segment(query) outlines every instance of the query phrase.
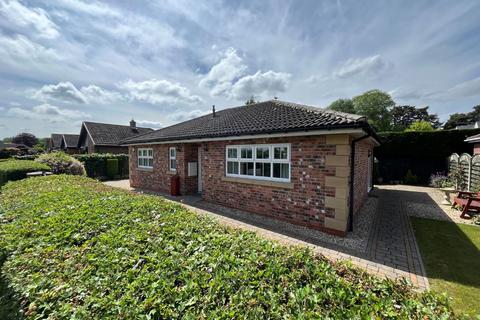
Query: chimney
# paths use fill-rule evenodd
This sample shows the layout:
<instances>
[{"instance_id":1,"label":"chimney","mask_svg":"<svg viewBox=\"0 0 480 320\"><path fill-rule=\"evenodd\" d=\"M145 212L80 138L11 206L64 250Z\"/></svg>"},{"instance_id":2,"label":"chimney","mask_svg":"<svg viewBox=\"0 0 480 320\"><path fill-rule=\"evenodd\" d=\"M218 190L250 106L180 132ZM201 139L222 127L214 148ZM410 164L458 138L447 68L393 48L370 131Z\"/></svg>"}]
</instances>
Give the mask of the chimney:
<instances>
[{"instance_id":1,"label":"chimney","mask_svg":"<svg viewBox=\"0 0 480 320\"><path fill-rule=\"evenodd\" d=\"M130 127L132 128L136 128L136 123L132 117L132 120L130 122Z\"/></svg>"},{"instance_id":2,"label":"chimney","mask_svg":"<svg viewBox=\"0 0 480 320\"><path fill-rule=\"evenodd\" d=\"M214 118L215 116L215 105L212 105L212 112Z\"/></svg>"}]
</instances>

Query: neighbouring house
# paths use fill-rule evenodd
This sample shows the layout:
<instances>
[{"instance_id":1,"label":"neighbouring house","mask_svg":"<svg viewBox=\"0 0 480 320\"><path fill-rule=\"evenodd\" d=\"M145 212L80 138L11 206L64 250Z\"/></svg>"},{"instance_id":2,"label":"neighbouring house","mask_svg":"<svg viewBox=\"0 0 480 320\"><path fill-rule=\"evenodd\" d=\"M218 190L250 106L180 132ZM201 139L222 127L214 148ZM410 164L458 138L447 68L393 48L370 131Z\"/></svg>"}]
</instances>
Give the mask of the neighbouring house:
<instances>
[{"instance_id":1,"label":"neighbouring house","mask_svg":"<svg viewBox=\"0 0 480 320\"><path fill-rule=\"evenodd\" d=\"M455 129L458 130L472 129L476 129L480 128L480 121L476 121L471 123L466 123L458 124Z\"/></svg>"},{"instance_id":2,"label":"neighbouring house","mask_svg":"<svg viewBox=\"0 0 480 320\"><path fill-rule=\"evenodd\" d=\"M63 134L62 136L62 140L59 148L69 154L78 154L79 150L78 145L79 135L75 134Z\"/></svg>"},{"instance_id":3,"label":"neighbouring house","mask_svg":"<svg viewBox=\"0 0 480 320\"><path fill-rule=\"evenodd\" d=\"M61 134L57 134L53 133L49 139L48 141L48 145L47 147L49 151L56 150L60 150L61 144L63 137L63 135Z\"/></svg>"},{"instance_id":4,"label":"neighbouring house","mask_svg":"<svg viewBox=\"0 0 480 320\"><path fill-rule=\"evenodd\" d=\"M464 140L465 142L473 144L473 154L480 154L480 134L476 134L478 135L475 135L468 137Z\"/></svg>"},{"instance_id":5,"label":"neighbouring house","mask_svg":"<svg viewBox=\"0 0 480 320\"><path fill-rule=\"evenodd\" d=\"M353 228L351 222L354 214L358 212L372 187L373 158L372 153L374 146L379 145L379 139L365 117L276 100L262 102L223 110L203 116L126 140L123 145L129 145L131 187L163 192L169 192L173 175L179 177L181 194L200 194L204 200L335 234L342 235Z\"/></svg>"},{"instance_id":6,"label":"neighbouring house","mask_svg":"<svg viewBox=\"0 0 480 320\"><path fill-rule=\"evenodd\" d=\"M131 120L129 126L91 122L83 122L78 141L78 147L81 153L111 153L115 154L128 153L128 147L121 145L121 142L126 139L130 138L153 131L151 128L147 128L137 127L135 121Z\"/></svg>"}]
</instances>

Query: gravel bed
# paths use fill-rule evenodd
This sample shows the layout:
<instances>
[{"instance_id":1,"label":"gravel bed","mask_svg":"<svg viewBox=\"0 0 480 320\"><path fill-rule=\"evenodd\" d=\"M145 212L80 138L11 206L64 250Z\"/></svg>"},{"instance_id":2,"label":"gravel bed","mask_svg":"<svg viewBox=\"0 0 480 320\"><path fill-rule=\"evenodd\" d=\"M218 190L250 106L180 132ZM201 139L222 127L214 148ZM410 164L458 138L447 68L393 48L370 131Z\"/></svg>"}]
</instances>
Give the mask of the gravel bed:
<instances>
[{"instance_id":1,"label":"gravel bed","mask_svg":"<svg viewBox=\"0 0 480 320\"><path fill-rule=\"evenodd\" d=\"M366 253L368 239L375 215L378 201L378 198L369 197L365 204L354 218L354 231L348 233L345 237L341 237L328 234L321 231L311 229L260 215L218 205L203 201L196 202L193 206L221 215L278 233L299 239L313 244L322 246L333 249L338 249L345 252Z\"/></svg>"}]
</instances>

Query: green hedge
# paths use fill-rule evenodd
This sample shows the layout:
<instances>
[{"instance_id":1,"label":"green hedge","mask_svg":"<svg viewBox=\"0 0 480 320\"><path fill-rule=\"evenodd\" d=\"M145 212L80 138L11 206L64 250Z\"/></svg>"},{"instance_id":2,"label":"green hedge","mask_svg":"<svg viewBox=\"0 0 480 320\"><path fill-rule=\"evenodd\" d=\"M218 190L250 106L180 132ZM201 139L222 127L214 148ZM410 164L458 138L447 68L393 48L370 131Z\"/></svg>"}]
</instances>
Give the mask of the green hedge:
<instances>
[{"instance_id":1,"label":"green hedge","mask_svg":"<svg viewBox=\"0 0 480 320\"><path fill-rule=\"evenodd\" d=\"M419 319L454 318L446 298L430 292L416 293L407 284L383 280L342 264L333 264L304 248L284 246L258 237L255 233L235 230L221 226L214 220L191 212L181 206L154 196L140 195L109 187L86 177L59 175L10 183L3 188L0 204L4 211L0 228L0 247L5 250L6 259L1 269L4 280L13 291L12 302L19 301L26 319L236 319L303 319L320 318L343 319L380 319L388 318Z\"/></svg>"},{"instance_id":2,"label":"green hedge","mask_svg":"<svg viewBox=\"0 0 480 320\"><path fill-rule=\"evenodd\" d=\"M129 174L129 159L128 155L124 154L83 154L75 155L73 156L83 163L86 170L88 176L94 178L105 178L109 177L107 170L107 159L114 159L118 160L118 171L113 175L123 178L128 178Z\"/></svg>"},{"instance_id":3,"label":"green hedge","mask_svg":"<svg viewBox=\"0 0 480 320\"><path fill-rule=\"evenodd\" d=\"M379 133L382 144L374 150L375 157L379 160L379 175L383 178L384 182L401 181L405 180L408 170L411 170L412 174L417 177L418 183L423 184L427 184L431 175L440 172L445 172L447 169L447 163L446 159L453 153L467 153L472 154L473 149L473 145L463 142L466 138L473 135L480 134L480 129L472 129L470 130L441 130L430 132L387 132Z\"/></svg>"},{"instance_id":4,"label":"green hedge","mask_svg":"<svg viewBox=\"0 0 480 320\"><path fill-rule=\"evenodd\" d=\"M4 185L6 182L11 181L18 180L26 178L26 174L30 172L39 171L50 171L50 167L48 165L40 163L35 161L27 160L8 160L6 161L0 161L0 185Z\"/></svg>"},{"instance_id":5,"label":"green hedge","mask_svg":"<svg viewBox=\"0 0 480 320\"><path fill-rule=\"evenodd\" d=\"M106 159L106 165L107 177L111 179L115 178L117 175L119 171L119 165L118 167L119 162L118 159Z\"/></svg>"}]
</instances>

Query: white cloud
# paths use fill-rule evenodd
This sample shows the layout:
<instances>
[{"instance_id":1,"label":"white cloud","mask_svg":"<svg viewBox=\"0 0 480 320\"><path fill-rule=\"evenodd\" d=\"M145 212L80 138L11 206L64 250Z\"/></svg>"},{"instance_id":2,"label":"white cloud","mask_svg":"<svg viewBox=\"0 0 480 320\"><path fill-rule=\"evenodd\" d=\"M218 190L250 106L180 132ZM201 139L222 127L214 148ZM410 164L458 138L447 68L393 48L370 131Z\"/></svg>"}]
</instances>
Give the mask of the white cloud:
<instances>
[{"instance_id":1,"label":"white cloud","mask_svg":"<svg viewBox=\"0 0 480 320\"><path fill-rule=\"evenodd\" d=\"M57 0L55 4L56 5L65 9L70 10L77 13L80 12L84 14L96 16L120 16L120 13L116 10L105 4L98 2L91 2L89 3L81 1L75 0Z\"/></svg>"},{"instance_id":2,"label":"white cloud","mask_svg":"<svg viewBox=\"0 0 480 320\"><path fill-rule=\"evenodd\" d=\"M242 58L238 56L236 50L230 47L224 54L223 58L218 63L213 66L207 74L199 83L200 86L211 89L211 94L214 96L224 95L230 88L233 82L241 76L245 74L247 66L243 64Z\"/></svg>"},{"instance_id":3,"label":"white cloud","mask_svg":"<svg viewBox=\"0 0 480 320\"><path fill-rule=\"evenodd\" d=\"M420 91L416 89L411 89L400 87L392 90L388 92L394 99L407 100L417 100L422 98L426 95Z\"/></svg>"},{"instance_id":4,"label":"white cloud","mask_svg":"<svg viewBox=\"0 0 480 320\"><path fill-rule=\"evenodd\" d=\"M53 39L59 36L58 26L51 20L47 12L40 8L28 8L18 1L12 0L0 0L0 25L8 29L13 29L18 32L26 32L31 33L32 36L49 39ZM32 27L37 32L31 32Z\"/></svg>"},{"instance_id":5,"label":"white cloud","mask_svg":"<svg viewBox=\"0 0 480 320\"><path fill-rule=\"evenodd\" d=\"M276 93L285 92L287 89L291 75L287 73L270 71L263 73L259 71L253 75L249 75L242 78L233 85L232 92L233 97L238 100L247 99L253 95L254 96L260 95L263 96L272 96Z\"/></svg>"},{"instance_id":6,"label":"white cloud","mask_svg":"<svg viewBox=\"0 0 480 320\"><path fill-rule=\"evenodd\" d=\"M224 54L222 59L212 67L210 71L204 76L198 84L202 87L209 88L211 96L222 96L239 100L246 99L251 96L262 95L272 95L278 92L283 92L287 89L291 75L287 73L270 71L263 73L259 71L252 75L246 75L246 70L249 68L244 64L242 59L233 48L229 48Z\"/></svg>"},{"instance_id":7,"label":"white cloud","mask_svg":"<svg viewBox=\"0 0 480 320\"><path fill-rule=\"evenodd\" d=\"M75 85L68 81L64 82L60 82L57 84L45 85L40 89L33 93L32 97L38 100L43 101L54 100L69 103L92 104L106 104L121 100L123 99L122 95L118 92L107 90L95 85L90 85L82 87L79 90Z\"/></svg>"},{"instance_id":8,"label":"white cloud","mask_svg":"<svg viewBox=\"0 0 480 320\"><path fill-rule=\"evenodd\" d=\"M163 127L162 123L154 121L144 120L135 120L138 127L156 128L155 129L161 128Z\"/></svg>"},{"instance_id":9,"label":"white cloud","mask_svg":"<svg viewBox=\"0 0 480 320\"><path fill-rule=\"evenodd\" d=\"M198 96L191 93L190 90L178 83L165 80L150 79L142 82L136 82L129 80L119 85L119 87L127 90L131 98L136 100L143 101L153 104L163 103L181 105L193 105L202 103L202 99Z\"/></svg>"},{"instance_id":10,"label":"white cloud","mask_svg":"<svg viewBox=\"0 0 480 320\"><path fill-rule=\"evenodd\" d=\"M40 89L33 94L33 98L37 99L41 101L54 100L70 103L79 103L83 104L88 102L86 95L79 90L70 82L66 81L67 82L60 82L55 85L45 85Z\"/></svg>"},{"instance_id":11,"label":"white cloud","mask_svg":"<svg viewBox=\"0 0 480 320\"><path fill-rule=\"evenodd\" d=\"M0 36L0 57L2 57L3 62L8 62L11 64L18 66L22 66L26 63L32 64L44 64L53 61L59 61L61 59L57 52L53 49L45 47L35 42L33 42L26 37L21 35L17 35L13 37Z\"/></svg>"},{"instance_id":12,"label":"white cloud","mask_svg":"<svg viewBox=\"0 0 480 320\"><path fill-rule=\"evenodd\" d=\"M365 58L361 59L361 58L347 60L339 69L334 72L334 76L338 78L347 78L359 75L366 76L376 75L389 67L388 63L386 63L379 55L376 55Z\"/></svg>"},{"instance_id":13,"label":"white cloud","mask_svg":"<svg viewBox=\"0 0 480 320\"><path fill-rule=\"evenodd\" d=\"M15 107L11 108L6 113L11 116L20 117L26 119L33 119L51 122L53 123L87 119L87 118L91 118L89 114L76 110L66 109L58 107L53 105L47 104L42 104L29 109L19 107Z\"/></svg>"},{"instance_id":14,"label":"white cloud","mask_svg":"<svg viewBox=\"0 0 480 320\"><path fill-rule=\"evenodd\" d=\"M444 94L444 96L454 98L463 98L476 96L480 95L480 77L478 77L473 79L465 81L454 86L447 90Z\"/></svg>"},{"instance_id":15,"label":"white cloud","mask_svg":"<svg viewBox=\"0 0 480 320\"><path fill-rule=\"evenodd\" d=\"M107 90L102 88L95 85L90 85L81 88L80 90L87 98L88 103L92 104L93 103L106 104L122 100L123 96L119 92Z\"/></svg>"},{"instance_id":16,"label":"white cloud","mask_svg":"<svg viewBox=\"0 0 480 320\"><path fill-rule=\"evenodd\" d=\"M169 119L175 122L180 122L188 120L202 116L208 113L208 112L200 110L193 110L189 111L179 112L173 114L169 116Z\"/></svg>"}]
</instances>

